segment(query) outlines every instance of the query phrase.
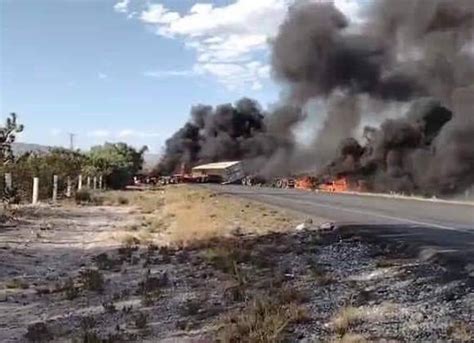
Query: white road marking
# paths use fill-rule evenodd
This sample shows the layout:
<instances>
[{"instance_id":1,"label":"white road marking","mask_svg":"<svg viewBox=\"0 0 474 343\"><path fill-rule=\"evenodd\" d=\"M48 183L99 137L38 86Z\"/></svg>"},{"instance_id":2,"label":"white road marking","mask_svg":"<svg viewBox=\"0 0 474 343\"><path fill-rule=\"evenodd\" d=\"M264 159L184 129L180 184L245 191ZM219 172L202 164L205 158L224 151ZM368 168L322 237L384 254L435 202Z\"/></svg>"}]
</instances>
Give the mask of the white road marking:
<instances>
[{"instance_id":1,"label":"white road marking","mask_svg":"<svg viewBox=\"0 0 474 343\"><path fill-rule=\"evenodd\" d=\"M466 230L458 228L437 224L403 218L386 215L369 211L363 211L354 209L350 209L338 206L318 203L319 202L313 202L294 199L289 200L303 204L322 207L334 210L343 211L350 213L365 215L391 220L399 222L406 224L407 223L413 224L419 226L428 226L446 230L451 230L460 232L464 232L473 233L473 232ZM278 197L273 195L261 194L261 196L266 197Z\"/></svg>"}]
</instances>

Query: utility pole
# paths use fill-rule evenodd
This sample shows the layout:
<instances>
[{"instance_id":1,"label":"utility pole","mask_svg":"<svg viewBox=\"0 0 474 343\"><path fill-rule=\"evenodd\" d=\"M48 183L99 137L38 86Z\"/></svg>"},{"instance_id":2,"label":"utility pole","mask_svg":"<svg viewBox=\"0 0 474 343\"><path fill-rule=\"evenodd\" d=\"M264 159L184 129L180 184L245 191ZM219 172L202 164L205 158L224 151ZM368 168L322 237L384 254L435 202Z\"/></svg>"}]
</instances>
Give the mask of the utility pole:
<instances>
[{"instance_id":1,"label":"utility pole","mask_svg":"<svg viewBox=\"0 0 474 343\"><path fill-rule=\"evenodd\" d=\"M74 140L76 136L77 135L73 133L69 133L70 145L70 150L72 150L73 152L74 148Z\"/></svg>"}]
</instances>

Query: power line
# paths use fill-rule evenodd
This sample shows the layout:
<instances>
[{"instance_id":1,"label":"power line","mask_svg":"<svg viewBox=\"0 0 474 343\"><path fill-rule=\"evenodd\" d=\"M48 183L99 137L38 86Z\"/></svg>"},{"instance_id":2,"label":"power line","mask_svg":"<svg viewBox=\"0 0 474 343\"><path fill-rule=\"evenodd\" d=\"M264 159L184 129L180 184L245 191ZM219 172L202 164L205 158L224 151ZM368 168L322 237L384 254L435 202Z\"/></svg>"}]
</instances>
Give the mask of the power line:
<instances>
[{"instance_id":1,"label":"power line","mask_svg":"<svg viewBox=\"0 0 474 343\"><path fill-rule=\"evenodd\" d=\"M76 135L77 134L71 133L69 133L70 145L70 150L74 150L74 143Z\"/></svg>"}]
</instances>

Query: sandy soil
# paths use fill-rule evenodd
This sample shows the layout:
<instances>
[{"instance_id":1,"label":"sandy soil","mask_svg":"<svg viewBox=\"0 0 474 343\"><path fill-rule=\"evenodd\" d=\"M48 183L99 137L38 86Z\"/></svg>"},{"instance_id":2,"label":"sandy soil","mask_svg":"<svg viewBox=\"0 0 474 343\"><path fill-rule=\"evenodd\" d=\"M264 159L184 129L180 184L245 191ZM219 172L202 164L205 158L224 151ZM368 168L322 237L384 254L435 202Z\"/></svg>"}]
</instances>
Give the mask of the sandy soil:
<instances>
[{"instance_id":1,"label":"sandy soil","mask_svg":"<svg viewBox=\"0 0 474 343\"><path fill-rule=\"evenodd\" d=\"M21 337L30 323L70 313L72 309L69 300L54 299L54 304L50 303L51 299L41 296L40 293L52 293L69 277L77 274L80 269L88 265L92 257L100 253L119 247L120 243L107 234L114 230L119 225L130 222L129 209L118 207L44 207L36 208L26 207L17 211L18 220L9 223L0 227L0 342L16 341L12 337ZM20 287L14 287L13 283L19 283Z\"/></svg>"},{"instance_id":2,"label":"sandy soil","mask_svg":"<svg viewBox=\"0 0 474 343\"><path fill-rule=\"evenodd\" d=\"M129 256L141 246L145 248L151 244L159 246L183 246L195 241L237 232L257 232L280 231L294 227L302 219L260 204L223 197L218 198L212 193L199 189L189 189L181 187L170 187L167 191L145 192L121 192L108 194L102 202L121 206L77 206L70 204L53 207L46 205L35 207L25 206L14 210L14 218L0 226L0 342L23 341L28 326L38 322L60 321L62 326L59 341L63 341L74 329L78 319L102 311L104 302L112 298L120 298L120 292L136 285L137 278L143 278L144 270L140 269L138 273L131 272L125 277L127 260L133 266L138 262ZM97 257L105 253L118 259L116 271L103 271L114 275L118 270L120 279L116 284L112 279L116 277L107 278L107 296L102 293L87 292L70 301L65 294L65 284L73 279L74 288L81 289L81 273L90 268L97 270ZM140 298L128 302L139 306ZM65 318L69 324L62 323Z\"/></svg>"}]
</instances>

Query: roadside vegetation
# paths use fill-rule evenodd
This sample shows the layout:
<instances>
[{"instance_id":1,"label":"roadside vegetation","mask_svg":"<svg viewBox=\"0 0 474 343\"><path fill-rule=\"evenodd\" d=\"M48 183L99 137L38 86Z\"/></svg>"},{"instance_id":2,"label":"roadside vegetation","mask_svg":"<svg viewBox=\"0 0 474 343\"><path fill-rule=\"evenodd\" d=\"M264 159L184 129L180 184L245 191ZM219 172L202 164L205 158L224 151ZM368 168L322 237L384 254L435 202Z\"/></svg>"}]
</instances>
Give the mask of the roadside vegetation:
<instances>
[{"instance_id":1,"label":"roadside vegetation","mask_svg":"<svg viewBox=\"0 0 474 343\"><path fill-rule=\"evenodd\" d=\"M25 127L18 122L17 114L12 113L0 128L0 187L2 191L2 198L5 203L17 203L30 201L32 193L32 179L37 176L40 180L40 199L50 199L52 190L53 175L57 175L59 179L59 195L66 194L67 180L71 182L72 190L76 191L80 174L85 187L87 178L102 177L104 184L110 189L121 189L130 184L133 178L141 169L143 165L143 156L147 149L146 146L138 150L124 143L105 143L104 145L92 147L89 152L59 148L52 148L49 152L37 153L28 153L18 156L13 155L12 146L18 134L24 131ZM4 175L9 172L12 176L12 188L8 189L5 184Z\"/></svg>"}]
</instances>

